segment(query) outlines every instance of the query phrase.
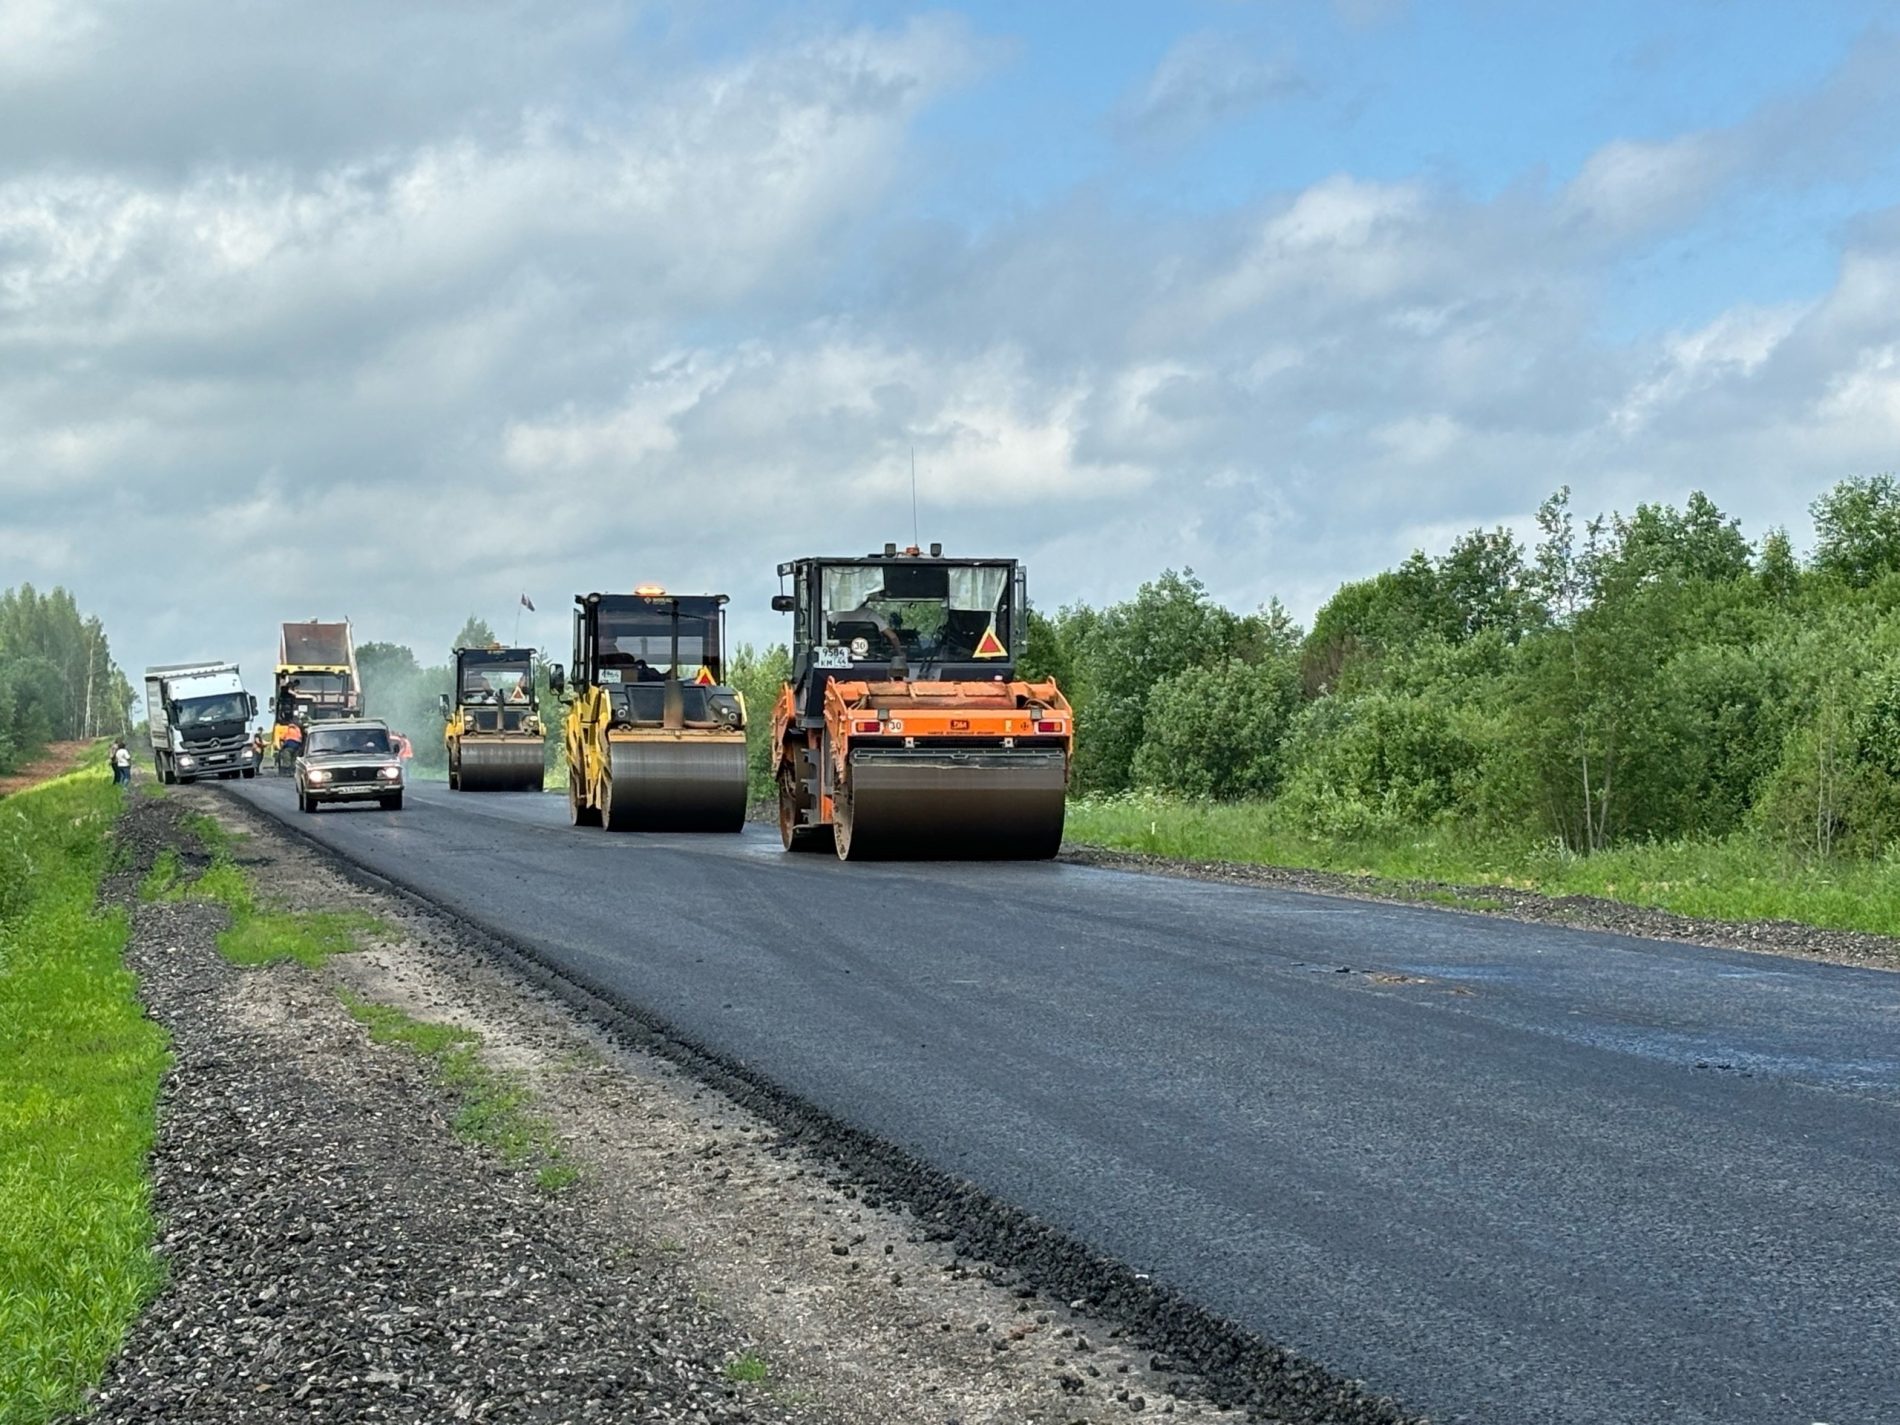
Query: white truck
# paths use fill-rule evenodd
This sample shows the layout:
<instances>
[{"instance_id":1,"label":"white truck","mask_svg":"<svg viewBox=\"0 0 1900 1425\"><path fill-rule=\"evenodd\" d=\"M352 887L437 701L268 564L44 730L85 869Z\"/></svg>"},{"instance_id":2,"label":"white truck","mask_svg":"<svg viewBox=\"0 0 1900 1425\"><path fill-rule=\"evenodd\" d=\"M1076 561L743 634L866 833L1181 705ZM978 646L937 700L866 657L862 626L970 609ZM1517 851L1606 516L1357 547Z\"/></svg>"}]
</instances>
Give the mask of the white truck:
<instances>
[{"instance_id":1,"label":"white truck","mask_svg":"<svg viewBox=\"0 0 1900 1425\"><path fill-rule=\"evenodd\" d=\"M258 765L248 725L257 710L257 699L244 689L238 665L227 661L147 667L145 677L148 724L156 774L161 783L189 782L201 777L255 777Z\"/></svg>"}]
</instances>

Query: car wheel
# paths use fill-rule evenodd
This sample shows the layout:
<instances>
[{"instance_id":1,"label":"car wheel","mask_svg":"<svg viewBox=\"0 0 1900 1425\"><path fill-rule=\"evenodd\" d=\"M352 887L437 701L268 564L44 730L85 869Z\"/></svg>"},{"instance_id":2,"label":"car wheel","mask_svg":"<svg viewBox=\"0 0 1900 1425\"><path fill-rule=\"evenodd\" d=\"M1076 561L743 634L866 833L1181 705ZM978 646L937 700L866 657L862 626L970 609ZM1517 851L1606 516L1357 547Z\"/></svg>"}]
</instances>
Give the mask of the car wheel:
<instances>
[{"instance_id":1,"label":"car wheel","mask_svg":"<svg viewBox=\"0 0 1900 1425\"><path fill-rule=\"evenodd\" d=\"M379 799L381 805L384 810L401 810L403 803L403 794L399 792L392 795L384 796Z\"/></svg>"}]
</instances>

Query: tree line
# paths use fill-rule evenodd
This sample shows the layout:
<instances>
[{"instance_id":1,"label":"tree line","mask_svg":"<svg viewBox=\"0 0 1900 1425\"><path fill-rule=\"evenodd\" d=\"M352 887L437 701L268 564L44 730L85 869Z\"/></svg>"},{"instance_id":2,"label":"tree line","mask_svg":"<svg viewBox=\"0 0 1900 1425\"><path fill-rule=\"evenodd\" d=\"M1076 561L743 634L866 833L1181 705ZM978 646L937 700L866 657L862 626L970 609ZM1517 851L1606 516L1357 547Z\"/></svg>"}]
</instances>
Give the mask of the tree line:
<instances>
[{"instance_id":1,"label":"tree line","mask_svg":"<svg viewBox=\"0 0 1900 1425\"><path fill-rule=\"evenodd\" d=\"M1820 854L1880 855L1900 839L1900 487L1883 475L1842 481L1815 502L1816 547L1800 558L1781 529L1753 541L1707 495L1582 520L1562 489L1540 507L1537 541L1528 549L1506 529L1473 529L1440 554L1416 552L1396 568L1342 586L1303 630L1276 603L1246 615L1219 606L1190 571L1165 572L1123 603L1031 615L1028 674L1057 676L1078 708L1077 790L1086 794L1153 792L1191 797L1268 799L1316 836L1394 836L1425 826L1558 839L1581 854L1626 842L1760 834Z\"/></svg>"},{"instance_id":2,"label":"tree line","mask_svg":"<svg viewBox=\"0 0 1900 1425\"><path fill-rule=\"evenodd\" d=\"M72 595L61 587L43 594L27 583L0 593L0 772L10 771L35 757L48 743L124 733L128 729L134 693L129 681L114 661L99 617L82 615Z\"/></svg>"}]
</instances>

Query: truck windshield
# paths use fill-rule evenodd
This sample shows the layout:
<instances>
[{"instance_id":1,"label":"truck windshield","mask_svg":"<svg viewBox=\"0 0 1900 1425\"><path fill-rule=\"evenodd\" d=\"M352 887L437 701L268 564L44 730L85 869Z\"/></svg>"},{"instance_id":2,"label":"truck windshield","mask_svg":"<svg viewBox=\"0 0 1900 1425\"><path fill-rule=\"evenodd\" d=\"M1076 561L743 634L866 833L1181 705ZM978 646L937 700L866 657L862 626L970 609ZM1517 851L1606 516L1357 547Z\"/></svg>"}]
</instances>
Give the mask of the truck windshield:
<instances>
[{"instance_id":1,"label":"truck windshield","mask_svg":"<svg viewBox=\"0 0 1900 1425\"><path fill-rule=\"evenodd\" d=\"M350 692L350 680L347 675L315 673L293 674L289 682L294 683L296 695L305 700L320 698L339 698Z\"/></svg>"},{"instance_id":2,"label":"truck windshield","mask_svg":"<svg viewBox=\"0 0 1900 1425\"><path fill-rule=\"evenodd\" d=\"M387 730L380 728L319 728L310 730L306 753L311 755L345 754L388 755L391 747Z\"/></svg>"},{"instance_id":3,"label":"truck windshield","mask_svg":"<svg viewBox=\"0 0 1900 1425\"><path fill-rule=\"evenodd\" d=\"M1008 568L1004 566L964 566L920 565L901 562L827 567L822 571L823 643L847 652L852 660L888 661L899 647L910 661L960 661L1005 656L1009 639Z\"/></svg>"},{"instance_id":4,"label":"truck windshield","mask_svg":"<svg viewBox=\"0 0 1900 1425\"><path fill-rule=\"evenodd\" d=\"M465 703L521 702L525 703L534 701L533 670L527 663L517 665L487 664L463 667L461 700Z\"/></svg>"},{"instance_id":5,"label":"truck windshield","mask_svg":"<svg viewBox=\"0 0 1900 1425\"><path fill-rule=\"evenodd\" d=\"M182 729L234 721L241 722L248 719L249 709L244 696L238 692L182 699L175 706L175 724Z\"/></svg>"}]
</instances>

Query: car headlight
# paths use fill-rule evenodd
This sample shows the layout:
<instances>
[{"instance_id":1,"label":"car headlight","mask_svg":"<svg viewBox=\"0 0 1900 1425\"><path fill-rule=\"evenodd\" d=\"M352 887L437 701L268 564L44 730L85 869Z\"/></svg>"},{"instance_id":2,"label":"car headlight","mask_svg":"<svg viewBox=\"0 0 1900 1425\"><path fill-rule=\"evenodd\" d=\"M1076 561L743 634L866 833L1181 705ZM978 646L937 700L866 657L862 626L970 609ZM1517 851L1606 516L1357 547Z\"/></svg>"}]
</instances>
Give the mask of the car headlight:
<instances>
[{"instance_id":1,"label":"car headlight","mask_svg":"<svg viewBox=\"0 0 1900 1425\"><path fill-rule=\"evenodd\" d=\"M401 770L399 766L384 766L378 770L378 777L387 780L398 780L401 776Z\"/></svg>"},{"instance_id":2,"label":"car headlight","mask_svg":"<svg viewBox=\"0 0 1900 1425\"><path fill-rule=\"evenodd\" d=\"M321 769L306 769L307 779L313 783L324 783L330 780L331 773Z\"/></svg>"}]
</instances>

